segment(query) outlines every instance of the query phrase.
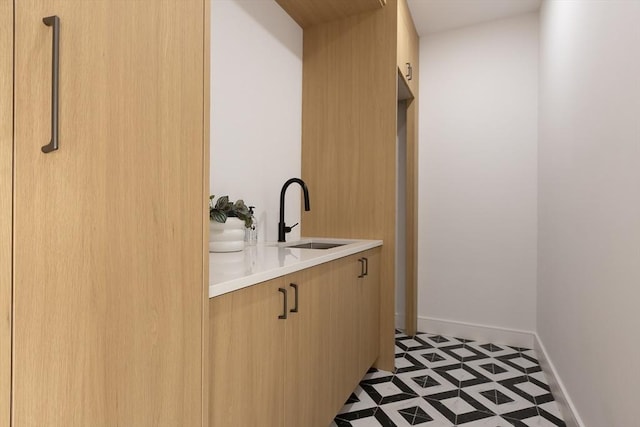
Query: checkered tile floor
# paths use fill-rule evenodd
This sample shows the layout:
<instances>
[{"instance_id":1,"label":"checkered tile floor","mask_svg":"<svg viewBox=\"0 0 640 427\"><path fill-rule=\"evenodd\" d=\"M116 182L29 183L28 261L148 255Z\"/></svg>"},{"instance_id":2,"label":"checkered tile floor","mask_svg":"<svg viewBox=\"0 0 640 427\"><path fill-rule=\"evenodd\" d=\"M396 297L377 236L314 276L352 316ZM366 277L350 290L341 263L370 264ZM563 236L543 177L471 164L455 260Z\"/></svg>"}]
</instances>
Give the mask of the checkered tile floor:
<instances>
[{"instance_id":1,"label":"checkered tile floor","mask_svg":"<svg viewBox=\"0 0 640 427\"><path fill-rule=\"evenodd\" d=\"M533 350L492 344L478 343L468 340L425 333L410 337L396 330L396 367L393 373L371 369L366 375L335 419L331 427L419 426L430 427L450 427L454 426L475 427L545 427L566 426Z\"/></svg>"}]
</instances>

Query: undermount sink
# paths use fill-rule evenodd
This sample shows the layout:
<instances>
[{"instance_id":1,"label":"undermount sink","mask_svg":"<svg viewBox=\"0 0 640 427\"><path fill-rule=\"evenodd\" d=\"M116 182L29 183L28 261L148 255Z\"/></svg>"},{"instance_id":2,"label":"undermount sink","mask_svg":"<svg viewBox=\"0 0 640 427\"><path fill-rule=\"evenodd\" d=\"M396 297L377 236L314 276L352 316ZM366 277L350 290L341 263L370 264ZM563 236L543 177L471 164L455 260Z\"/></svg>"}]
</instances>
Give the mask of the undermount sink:
<instances>
[{"instance_id":1,"label":"undermount sink","mask_svg":"<svg viewBox=\"0 0 640 427\"><path fill-rule=\"evenodd\" d=\"M308 243L303 243L291 245L286 245L285 247L289 248L312 249L329 249L337 247L346 245L348 243L337 243L315 242L306 242Z\"/></svg>"}]
</instances>

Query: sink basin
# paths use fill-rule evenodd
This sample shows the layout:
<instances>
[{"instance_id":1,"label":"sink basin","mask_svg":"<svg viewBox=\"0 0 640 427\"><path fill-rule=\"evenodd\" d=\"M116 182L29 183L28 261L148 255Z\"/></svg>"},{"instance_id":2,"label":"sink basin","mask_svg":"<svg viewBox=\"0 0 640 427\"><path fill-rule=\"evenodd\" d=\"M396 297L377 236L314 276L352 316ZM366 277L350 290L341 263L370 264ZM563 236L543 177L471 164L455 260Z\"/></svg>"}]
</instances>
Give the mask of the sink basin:
<instances>
[{"instance_id":1,"label":"sink basin","mask_svg":"<svg viewBox=\"0 0 640 427\"><path fill-rule=\"evenodd\" d=\"M305 243L291 245L285 246L289 248L312 249L329 249L337 247L346 245L348 243L336 243L316 242L309 242Z\"/></svg>"}]
</instances>

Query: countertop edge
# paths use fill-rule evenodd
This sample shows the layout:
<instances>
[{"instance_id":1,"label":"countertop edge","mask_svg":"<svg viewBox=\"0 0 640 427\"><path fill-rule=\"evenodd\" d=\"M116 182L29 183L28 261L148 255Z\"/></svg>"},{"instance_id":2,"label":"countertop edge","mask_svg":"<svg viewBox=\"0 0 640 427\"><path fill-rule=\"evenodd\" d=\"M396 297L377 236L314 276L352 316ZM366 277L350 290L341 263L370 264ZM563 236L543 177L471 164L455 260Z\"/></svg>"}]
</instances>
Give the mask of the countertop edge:
<instances>
[{"instance_id":1,"label":"countertop edge","mask_svg":"<svg viewBox=\"0 0 640 427\"><path fill-rule=\"evenodd\" d=\"M297 249L301 251L314 251L314 255L318 254L312 258L303 260L290 265L271 268L265 270L213 284L209 280L209 299L219 296L279 277L322 264L341 258L381 246L384 243L380 240L357 240L356 242L343 246L329 250ZM257 250L274 250L283 249L271 245L260 245ZM214 273L213 268L210 267L210 275Z\"/></svg>"}]
</instances>

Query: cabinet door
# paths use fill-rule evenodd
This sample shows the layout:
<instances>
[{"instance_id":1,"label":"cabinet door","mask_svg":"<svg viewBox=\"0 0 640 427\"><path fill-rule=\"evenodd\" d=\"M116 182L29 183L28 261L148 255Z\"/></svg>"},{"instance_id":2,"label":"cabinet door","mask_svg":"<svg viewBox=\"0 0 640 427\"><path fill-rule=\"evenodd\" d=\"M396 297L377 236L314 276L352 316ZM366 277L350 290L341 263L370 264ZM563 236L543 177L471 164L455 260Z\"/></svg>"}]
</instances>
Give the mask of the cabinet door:
<instances>
[{"instance_id":1,"label":"cabinet door","mask_svg":"<svg viewBox=\"0 0 640 427\"><path fill-rule=\"evenodd\" d=\"M360 310L358 302L359 291L358 286L358 277L361 271L359 261L360 256L354 255L332 262L331 294L332 292L331 306L332 354L333 382L333 392L334 412L338 411L344 404L350 393L355 389L363 374L359 366L359 351L360 343L358 336Z\"/></svg>"},{"instance_id":2,"label":"cabinet door","mask_svg":"<svg viewBox=\"0 0 640 427\"><path fill-rule=\"evenodd\" d=\"M407 30L406 13L407 4L402 0L398 0L397 3L397 64L403 75L406 78L407 71L406 62L408 62L409 52L408 54L409 40L408 42L409 34Z\"/></svg>"},{"instance_id":3,"label":"cabinet door","mask_svg":"<svg viewBox=\"0 0 640 427\"><path fill-rule=\"evenodd\" d=\"M359 296L358 300L359 304L358 337L360 343L359 350L359 366L363 369L367 369L373 365L379 354L379 340L380 288L380 249L376 248L362 254L362 258L366 258L367 268L367 275L359 280L358 285Z\"/></svg>"},{"instance_id":4,"label":"cabinet door","mask_svg":"<svg viewBox=\"0 0 640 427\"><path fill-rule=\"evenodd\" d=\"M417 83L418 75L418 46L419 40L408 5L406 0L398 0L397 5L398 9L397 58L398 66L408 85L414 97L418 97L418 87Z\"/></svg>"},{"instance_id":5,"label":"cabinet door","mask_svg":"<svg viewBox=\"0 0 640 427\"><path fill-rule=\"evenodd\" d=\"M204 0L129 1L15 0L14 172L13 401L13 427L202 426L202 359L204 235L204 160L204 83L204 4ZM43 24L43 18L53 15L60 17L59 62L59 150L46 154L40 149L51 141L52 115L52 28Z\"/></svg>"},{"instance_id":6,"label":"cabinet door","mask_svg":"<svg viewBox=\"0 0 640 427\"><path fill-rule=\"evenodd\" d=\"M329 264L325 264L290 275L285 277L285 285L289 287L289 317L286 322L286 374L285 391L286 427L325 427L330 424L335 413L330 401L331 385L330 379L335 373L331 368L331 359L330 343L331 339L330 318L330 285L331 277ZM292 312L296 307L294 284L297 288L298 297L297 312Z\"/></svg>"},{"instance_id":7,"label":"cabinet door","mask_svg":"<svg viewBox=\"0 0 640 427\"><path fill-rule=\"evenodd\" d=\"M13 110L12 106L13 96L13 1L0 1L0 58L0 320L0 376L0 427L9 427L10 419L11 389L11 357L12 351L11 344L12 264L12 191L13 143L12 139L13 127Z\"/></svg>"},{"instance_id":8,"label":"cabinet door","mask_svg":"<svg viewBox=\"0 0 640 427\"><path fill-rule=\"evenodd\" d=\"M239 427L282 427L284 423L284 395L285 325L287 321L279 318L285 309L283 294L278 290L285 288L283 278L273 280L211 299L209 304L210 332L210 379L209 420L211 427L225 427L233 425Z\"/></svg>"}]
</instances>

